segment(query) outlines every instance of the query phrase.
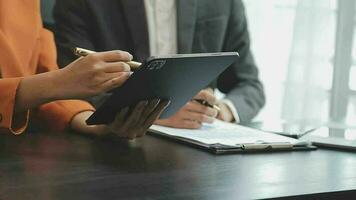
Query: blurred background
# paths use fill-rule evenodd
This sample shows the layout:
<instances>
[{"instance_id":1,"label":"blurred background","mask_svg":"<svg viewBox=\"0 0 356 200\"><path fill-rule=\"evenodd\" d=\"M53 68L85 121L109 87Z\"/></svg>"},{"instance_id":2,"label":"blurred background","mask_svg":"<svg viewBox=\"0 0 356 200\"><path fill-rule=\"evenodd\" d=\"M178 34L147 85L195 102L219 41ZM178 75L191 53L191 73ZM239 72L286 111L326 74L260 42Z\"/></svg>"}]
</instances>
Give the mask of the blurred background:
<instances>
[{"instance_id":1,"label":"blurred background","mask_svg":"<svg viewBox=\"0 0 356 200\"><path fill-rule=\"evenodd\" d=\"M258 116L257 120L267 121L284 120L291 122L304 122L316 124L343 124L354 125L356 121L356 79L351 78L356 76L356 51L353 39L355 32L355 1L351 0L271 0L267 1L261 0L246 0L244 1L249 22L250 32L252 40L252 50L260 70L260 77L265 86L267 101L266 106Z\"/></svg>"},{"instance_id":2,"label":"blurred background","mask_svg":"<svg viewBox=\"0 0 356 200\"><path fill-rule=\"evenodd\" d=\"M335 126L342 125L356 126L356 78L356 51L356 45L353 39L355 34L355 0L244 0L252 43L252 50L260 71L260 77L265 87L267 103L255 120L266 122L283 121L312 124L326 124ZM53 22L50 10L55 0L42 0L42 14L46 25L50 27Z\"/></svg>"}]
</instances>

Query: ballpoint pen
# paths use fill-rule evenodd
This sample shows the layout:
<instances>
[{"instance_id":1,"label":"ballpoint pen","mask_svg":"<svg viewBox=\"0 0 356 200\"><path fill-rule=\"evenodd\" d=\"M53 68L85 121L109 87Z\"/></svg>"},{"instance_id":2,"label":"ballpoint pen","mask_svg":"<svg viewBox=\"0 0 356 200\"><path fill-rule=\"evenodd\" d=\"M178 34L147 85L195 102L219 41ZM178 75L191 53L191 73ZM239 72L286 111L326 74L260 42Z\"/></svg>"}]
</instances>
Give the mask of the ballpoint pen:
<instances>
[{"instance_id":1,"label":"ballpoint pen","mask_svg":"<svg viewBox=\"0 0 356 200\"><path fill-rule=\"evenodd\" d=\"M216 105L213 105L209 104L209 102L205 100L201 99L192 99L195 101L205 106L213 108L217 110L218 111L222 110L220 109L221 108Z\"/></svg>"}]
</instances>

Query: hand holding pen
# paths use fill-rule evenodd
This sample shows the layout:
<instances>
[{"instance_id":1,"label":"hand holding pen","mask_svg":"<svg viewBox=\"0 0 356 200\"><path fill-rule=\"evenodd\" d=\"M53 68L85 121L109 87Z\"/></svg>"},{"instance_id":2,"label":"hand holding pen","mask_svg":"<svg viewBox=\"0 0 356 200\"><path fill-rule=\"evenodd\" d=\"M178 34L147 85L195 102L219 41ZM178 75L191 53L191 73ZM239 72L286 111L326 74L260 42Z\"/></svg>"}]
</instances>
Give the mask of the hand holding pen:
<instances>
[{"instance_id":1,"label":"hand holding pen","mask_svg":"<svg viewBox=\"0 0 356 200\"><path fill-rule=\"evenodd\" d=\"M80 57L83 56L83 57L94 53L98 53L97 52L90 50L85 49L83 48L75 47L74 49L73 47L73 52L76 56ZM126 64L130 65L131 71L133 71L139 68L142 64L142 63L134 61L127 61Z\"/></svg>"},{"instance_id":2,"label":"hand holding pen","mask_svg":"<svg viewBox=\"0 0 356 200\"><path fill-rule=\"evenodd\" d=\"M202 105L212 108L217 109L215 110L220 111L221 110L220 107L219 107L216 105L212 105L207 101L203 99L193 99L193 101L195 101L201 104Z\"/></svg>"},{"instance_id":3,"label":"hand holding pen","mask_svg":"<svg viewBox=\"0 0 356 200\"><path fill-rule=\"evenodd\" d=\"M212 91L213 90L206 89L200 91L193 99L193 100L186 103L186 105L181 108L176 114L169 118L165 119L157 120L155 123L159 125L168 126L176 128L197 129L201 127L203 123L213 123L217 117L219 113L220 108L216 105L218 102Z\"/></svg>"},{"instance_id":4,"label":"hand holding pen","mask_svg":"<svg viewBox=\"0 0 356 200\"><path fill-rule=\"evenodd\" d=\"M232 122L235 121L234 115L233 114L229 106L222 101L217 100L217 99L214 95L213 89L209 88L206 89L201 91L198 95L193 98L193 101L200 103L200 104L214 109L218 111L216 116L215 117L220 120L228 122Z\"/></svg>"}]
</instances>

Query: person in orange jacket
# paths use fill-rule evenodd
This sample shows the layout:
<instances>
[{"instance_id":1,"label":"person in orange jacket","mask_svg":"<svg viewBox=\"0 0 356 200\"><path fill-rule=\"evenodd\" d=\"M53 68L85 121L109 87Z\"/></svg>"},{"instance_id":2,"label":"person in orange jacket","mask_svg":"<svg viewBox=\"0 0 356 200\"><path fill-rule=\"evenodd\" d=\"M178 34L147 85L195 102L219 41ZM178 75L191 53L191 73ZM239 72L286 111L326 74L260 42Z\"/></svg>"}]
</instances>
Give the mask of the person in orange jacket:
<instances>
[{"instance_id":1,"label":"person in orange jacket","mask_svg":"<svg viewBox=\"0 0 356 200\"><path fill-rule=\"evenodd\" d=\"M114 134L121 137L133 138L143 136L149 127L168 104L168 102L157 100L139 102L131 112L127 108L118 113L113 123L108 125L87 126L85 121L95 110L88 102L73 99L87 97L101 93L122 85L131 74L130 67L125 63L133 58L129 53L122 51L101 52L80 58L63 69L58 69L56 61L56 51L52 33L43 28L40 13L40 0L23 1L19 0L0 0L0 132L9 132L15 134L19 134L25 131L29 120L30 111L44 124L51 130L60 131L69 128L82 132L99 135Z\"/></svg>"}]
</instances>

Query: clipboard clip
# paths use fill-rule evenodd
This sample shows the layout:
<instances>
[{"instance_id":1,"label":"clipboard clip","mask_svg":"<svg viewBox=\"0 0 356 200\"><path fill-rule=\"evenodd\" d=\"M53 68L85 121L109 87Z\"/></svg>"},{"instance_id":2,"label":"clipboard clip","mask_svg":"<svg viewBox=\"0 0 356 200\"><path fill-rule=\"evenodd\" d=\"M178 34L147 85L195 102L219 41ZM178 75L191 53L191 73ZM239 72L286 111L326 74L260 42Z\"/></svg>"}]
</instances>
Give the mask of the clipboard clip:
<instances>
[{"instance_id":1,"label":"clipboard clip","mask_svg":"<svg viewBox=\"0 0 356 200\"><path fill-rule=\"evenodd\" d=\"M275 143L259 143L241 144L242 149L245 150L264 150L281 149L292 149L294 145L288 142L277 142Z\"/></svg>"}]
</instances>

